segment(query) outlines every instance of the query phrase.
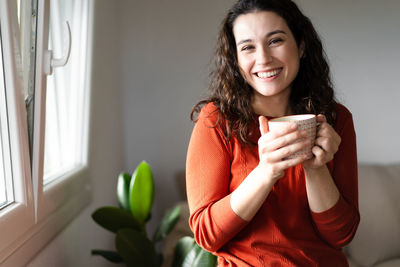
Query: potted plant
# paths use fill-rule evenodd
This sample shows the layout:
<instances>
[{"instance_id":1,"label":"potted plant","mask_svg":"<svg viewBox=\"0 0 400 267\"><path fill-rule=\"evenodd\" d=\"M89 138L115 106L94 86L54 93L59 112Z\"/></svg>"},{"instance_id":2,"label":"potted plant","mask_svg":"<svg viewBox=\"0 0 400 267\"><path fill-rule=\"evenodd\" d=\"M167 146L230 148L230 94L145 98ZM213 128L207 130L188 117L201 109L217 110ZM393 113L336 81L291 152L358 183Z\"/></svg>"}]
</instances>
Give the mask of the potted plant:
<instances>
[{"instance_id":1,"label":"potted plant","mask_svg":"<svg viewBox=\"0 0 400 267\"><path fill-rule=\"evenodd\" d=\"M137 167L132 175L123 172L118 176L117 191L117 196L119 207L107 206L98 208L91 214L94 221L104 228L116 234L115 239L115 251L96 249L91 250L92 255L99 255L112 262L117 263L124 263L128 266L153 267L160 267L163 261L163 257L161 253L156 250L156 244L162 241L172 230L176 224L180 216L181 211L178 205L165 214L150 240L146 226L151 217L151 210L154 198L154 181L152 172L150 166L143 160ZM180 239L177 244L174 253L172 267L212 267L216 266L216 256L215 256L199 247L193 238L189 236L185 236Z\"/></svg>"},{"instance_id":2,"label":"potted plant","mask_svg":"<svg viewBox=\"0 0 400 267\"><path fill-rule=\"evenodd\" d=\"M147 222L149 221L154 198L154 182L152 172L150 167L147 163L143 161L137 167L132 176L123 172L118 176L117 191L117 195L119 207L113 207L109 206L99 208L92 213L92 217L94 221L104 228L116 234L115 239L115 243L116 251L103 250L97 249L92 250L92 255L99 255L112 262L117 263L124 262L127 266L160 267L163 261L162 254L156 250L156 244L163 240L172 230L179 218L180 214L180 207L178 206L169 211L162 219L151 239L147 233L146 226Z\"/></svg>"}]
</instances>

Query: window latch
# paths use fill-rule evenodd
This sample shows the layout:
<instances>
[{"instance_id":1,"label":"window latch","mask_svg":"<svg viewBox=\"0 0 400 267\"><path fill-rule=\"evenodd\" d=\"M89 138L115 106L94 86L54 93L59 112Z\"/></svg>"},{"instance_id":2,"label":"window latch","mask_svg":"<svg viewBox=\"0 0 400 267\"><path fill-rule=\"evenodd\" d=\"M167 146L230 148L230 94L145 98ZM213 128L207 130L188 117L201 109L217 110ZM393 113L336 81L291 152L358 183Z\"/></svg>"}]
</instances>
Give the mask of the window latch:
<instances>
[{"instance_id":1,"label":"window latch","mask_svg":"<svg viewBox=\"0 0 400 267\"><path fill-rule=\"evenodd\" d=\"M66 25L64 33L64 47L63 56L60 58L53 58L53 51L48 49L45 53L44 67L44 71L46 75L51 75L53 70L54 69L52 68L65 66L68 62L70 56L71 48L71 31L70 26L68 21L65 21L65 25Z\"/></svg>"}]
</instances>

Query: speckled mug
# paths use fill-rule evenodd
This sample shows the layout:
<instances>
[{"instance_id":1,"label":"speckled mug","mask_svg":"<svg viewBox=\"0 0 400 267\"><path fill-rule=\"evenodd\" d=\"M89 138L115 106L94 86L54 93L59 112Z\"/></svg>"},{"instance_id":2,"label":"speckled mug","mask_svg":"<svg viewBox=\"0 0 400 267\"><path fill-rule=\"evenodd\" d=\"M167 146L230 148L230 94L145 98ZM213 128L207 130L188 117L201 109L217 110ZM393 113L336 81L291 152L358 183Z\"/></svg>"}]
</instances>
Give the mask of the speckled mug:
<instances>
[{"instance_id":1,"label":"speckled mug","mask_svg":"<svg viewBox=\"0 0 400 267\"><path fill-rule=\"evenodd\" d=\"M294 115L275 118L268 121L269 131L277 129L288 123L296 123L299 130L307 130L307 135L305 138L311 139L311 144L307 147L299 151L288 157L290 159L298 157L302 155L307 155L307 159L310 159L313 155L311 150L314 145L316 134L316 129L317 125L316 120L316 116L313 114L303 114L299 115ZM296 143L301 140L300 138Z\"/></svg>"}]
</instances>

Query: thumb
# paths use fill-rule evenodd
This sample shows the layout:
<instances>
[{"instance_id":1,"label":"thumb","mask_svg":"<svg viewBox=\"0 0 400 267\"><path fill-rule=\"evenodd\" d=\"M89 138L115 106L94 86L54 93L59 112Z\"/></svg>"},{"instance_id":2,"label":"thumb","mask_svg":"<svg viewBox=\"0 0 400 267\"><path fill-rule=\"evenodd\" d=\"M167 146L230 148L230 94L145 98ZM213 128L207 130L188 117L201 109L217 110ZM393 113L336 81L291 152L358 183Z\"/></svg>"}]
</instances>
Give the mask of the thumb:
<instances>
[{"instance_id":1,"label":"thumb","mask_svg":"<svg viewBox=\"0 0 400 267\"><path fill-rule=\"evenodd\" d=\"M326 122L327 121L325 115L321 114L318 114L317 117L317 122L321 122L319 123Z\"/></svg>"},{"instance_id":2,"label":"thumb","mask_svg":"<svg viewBox=\"0 0 400 267\"><path fill-rule=\"evenodd\" d=\"M259 116L259 128L262 135L267 133L269 131L268 122L267 118L264 116Z\"/></svg>"}]
</instances>

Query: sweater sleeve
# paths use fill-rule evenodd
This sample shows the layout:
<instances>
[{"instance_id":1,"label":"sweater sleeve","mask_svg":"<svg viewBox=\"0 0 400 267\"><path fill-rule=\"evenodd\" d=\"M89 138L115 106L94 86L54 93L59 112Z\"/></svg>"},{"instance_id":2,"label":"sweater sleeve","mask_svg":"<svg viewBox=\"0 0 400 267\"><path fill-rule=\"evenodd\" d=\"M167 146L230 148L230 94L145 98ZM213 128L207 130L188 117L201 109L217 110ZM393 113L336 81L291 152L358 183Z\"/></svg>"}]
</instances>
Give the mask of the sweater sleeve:
<instances>
[{"instance_id":1,"label":"sweater sleeve","mask_svg":"<svg viewBox=\"0 0 400 267\"><path fill-rule=\"evenodd\" d=\"M360 216L358 208L358 175L356 149L356 137L351 113L344 106L338 106L338 117L336 129L341 138L341 143L338 151L335 155L333 162L330 166L331 174L340 193L339 199L335 205L326 211L319 213L311 212L313 220L321 238L334 247L340 248L348 244L353 239L360 221Z\"/></svg>"},{"instance_id":2,"label":"sweater sleeve","mask_svg":"<svg viewBox=\"0 0 400 267\"><path fill-rule=\"evenodd\" d=\"M229 183L230 179L230 170L231 160L229 150L229 146L220 127L216 124L218 116L217 112L209 112L210 104L202 110L194 127L188 149L186 165L186 182L188 201L190 212L189 224L194 234L195 239L198 244L205 249L212 252L216 251L237 234L247 223L235 214L230 205Z\"/></svg>"}]
</instances>

